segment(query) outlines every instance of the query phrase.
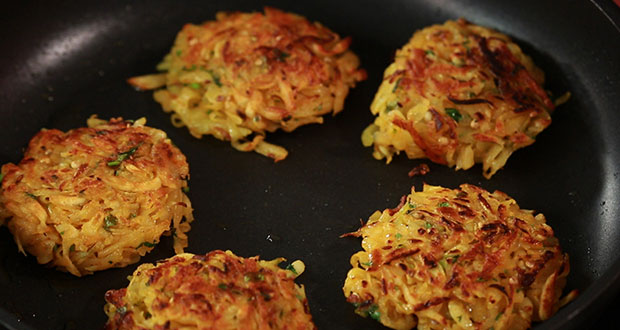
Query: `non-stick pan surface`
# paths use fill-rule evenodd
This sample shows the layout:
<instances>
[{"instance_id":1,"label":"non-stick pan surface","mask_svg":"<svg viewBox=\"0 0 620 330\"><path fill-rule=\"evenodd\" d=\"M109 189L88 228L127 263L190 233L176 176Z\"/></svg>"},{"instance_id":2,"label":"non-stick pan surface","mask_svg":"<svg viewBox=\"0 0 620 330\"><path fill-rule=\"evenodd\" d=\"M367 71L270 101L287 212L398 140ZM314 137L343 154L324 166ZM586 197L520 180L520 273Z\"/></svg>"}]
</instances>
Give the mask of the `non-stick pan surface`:
<instances>
[{"instance_id":1,"label":"non-stick pan surface","mask_svg":"<svg viewBox=\"0 0 620 330\"><path fill-rule=\"evenodd\" d=\"M537 329L581 328L618 288L620 273L620 130L620 33L596 3L585 1L326 1L224 1L153 1L45 2L3 6L0 18L0 162L18 162L29 139L43 127L66 130L84 125L91 113L102 117L147 118L149 125L163 129L188 157L191 173L190 194L196 211L188 251L201 254L214 249L230 249L242 256L280 257L304 260L308 270L297 280L305 285L313 318L320 329L380 329L379 323L355 315L341 291L352 253L360 249L360 239L338 237L353 230L375 210L394 207L413 184L420 188L422 182L454 188L462 183L474 183L490 190L499 189L514 197L522 207L544 212L572 261L568 287L581 289L581 296ZM306 15L345 36L353 36L352 49L359 54L369 79L351 91L344 112L320 125L303 127L290 134L270 134L270 141L286 147L291 155L279 164L253 153L242 153L213 138L194 139L184 128L175 128L149 92L137 92L124 82L130 76L151 73L184 23L211 20L218 10L261 10L265 4ZM529 147L516 152L505 167L490 180L483 179L479 165L468 171L456 171L430 163L431 172L424 177L408 178L407 171L424 161L398 157L390 166L372 158L370 149L361 147L360 132L373 120L368 107L395 50L403 45L416 29L460 17L510 34L547 74L547 88L557 96L569 90L574 96L553 114L553 124ZM103 294L109 289L123 287L136 265L79 278L38 265L34 258L20 255L7 229L0 229L0 318L7 327L22 329L97 329L105 323ZM165 240L141 261L152 262L172 255L171 241ZM619 8L601 0L614 17Z\"/></svg>"}]
</instances>

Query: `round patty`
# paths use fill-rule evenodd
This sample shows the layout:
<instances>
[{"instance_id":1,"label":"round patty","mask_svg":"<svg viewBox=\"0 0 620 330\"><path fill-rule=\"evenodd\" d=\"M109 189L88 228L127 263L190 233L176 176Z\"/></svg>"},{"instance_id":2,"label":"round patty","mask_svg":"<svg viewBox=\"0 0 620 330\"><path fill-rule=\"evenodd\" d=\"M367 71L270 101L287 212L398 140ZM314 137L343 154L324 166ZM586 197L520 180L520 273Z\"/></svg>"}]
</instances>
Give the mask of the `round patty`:
<instances>
[{"instance_id":1,"label":"round patty","mask_svg":"<svg viewBox=\"0 0 620 330\"><path fill-rule=\"evenodd\" d=\"M162 261L155 264L142 264L134 273L127 288L108 291L105 296L106 302L105 311L109 318L106 329L289 329L316 329L311 319L303 286L298 285L293 281L304 269L304 264L296 260L284 270L278 267L284 258L267 261L259 260L258 257L246 258L238 257L231 252L215 250L205 255L182 254Z\"/></svg>"},{"instance_id":2,"label":"round patty","mask_svg":"<svg viewBox=\"0 0 620 330\"><path fill-rule=\"evenodd\" d=\"M575 297L576 291L559 301L569 270L568 256L562 252L558 242L543 215L521 209L513 199L498 191L491 193L472 185L463 185L454 190L425 184L423 191L404 196L398 208L375 212L361 229L349 235L363 238L362 244L363 250L353 255L351 261L352 268L349 272L343 288L347 300L355 306L358 314L369 316L394 329L480 329L525 329L530 327L532 321L546 320L564 303Z\"/></svg>"},{"instance_id":3,"label":"round patty","mask_svg":"<svg viewBox=\"0 0 620 330\"><path fill-rule=\"evenodd\" d=\"M173 235L175 252L180 253L187 244L187 232L193 219L190 201L183 191L187 186L189 171L185 156L171 142L163 131L144 126L146 120L125 121L120 118L104 121L93 117L88 120L88 127L71 130L65 133L55 129L41 130L30 142L23 159L18 165L7 164L2 167L2 183L0 215L13 235L20 251L34 255L39 263L53 266L78 276L113 267L122 267L136 262L158 243L161 235Z\"/></svg>"},{"instance_id":4,"label":"round patty","mask_svg":"<svg viewBox=\"0 0 620 330\"><path fill-rule=\"evenodd\" d=\"M516 150L534 143L536 136L551 123L550 113L555 107L543 88L544 74L520 48L505 35L490 29L475 25L461 19L427 27L415 33L409 42L396 53L395 60L385 71L384 78L371 106L372 113L377 116L374 122L363 132L362 139L365 146L374 145L374 158L391 161L393 155L404 151L409 158L428 158L434 162L462 169L469 169L476 163L482 163L484 176L489 178L498 170L504 166L509 156Z\"/></svg>"},{"instance_id":5,"label":"round patty","mask_svg":"<svg viewBox=\"0 0 620 330\"><path fill-rule=\"evenodd\" d=\"M265 134L280 129L289 132L302 125L323 122L322 115L332 112L336 114L343 109L345 98L350 88L366 77L365 71L358 69L359 60L348 48L351 42L350 38L341 39L339 35L318 23L312 23L302 16L266 7L263 13L219 12L215 21L206 22L200 25L186 24L177 36L173 48L157 68L167 73L130 78L129 82L140 89L155 89L166 86L154 93L155 100L161 104L166 112L173 112L172 122L179 126L187 126L191 134L199 138L203 135L212 135L221 140L230 141L233 147L242 151L254 151L277 160L285 159L287 153L286 149L265 142Z\"/></svg>"}]
</instances>

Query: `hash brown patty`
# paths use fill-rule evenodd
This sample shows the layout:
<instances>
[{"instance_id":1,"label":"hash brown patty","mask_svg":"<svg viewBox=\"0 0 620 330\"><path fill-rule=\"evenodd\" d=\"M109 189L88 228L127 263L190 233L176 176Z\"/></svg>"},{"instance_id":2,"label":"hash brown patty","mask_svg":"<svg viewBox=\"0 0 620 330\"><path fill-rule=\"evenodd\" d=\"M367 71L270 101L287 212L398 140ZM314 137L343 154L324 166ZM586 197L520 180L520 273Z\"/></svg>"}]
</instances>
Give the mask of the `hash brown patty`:
<instances>
[{"instance_id":1,"label":"hash brown patty","mask_svg":"<svg viewBox=\"0 0 620 330\"><path fill-rule=\"evenodd\" d=\"M373 156L377 159L386 159L389 163L394 155L404 151L409 158L427 158L434 162L459 169L469 169L476 163L482 163L484 176L488 178L505 165L508 158L514 151L534 143L537 135L551 124L551 113L556 107L543 88L544 74L520 48L507 36L494 30L476 25L462 19L428 27L416 32L407 44L396 52L394 61L385 71L383 81L371 105L371 111L376 117L374 122L363 132L362 139L364 146L374 146Z\"/></svg>"},{"instance_id":2,"label":"hash brown patty","mask_svg":"<svg viewBox=\"0 0 620 330\"><path fill-rule=\"evenodd\" d=\"M187 244L187 232L193 219L191 203L183 191L187 186L189 171L185 156L171 142L163 131L145 126L146 120L126 121L119 118L103 121L93 116L88 121L88 127L74 129L65 133L55 129L43 129L32 138L20 164L7 164L2 167L2 181L0 217L12 233L20 251L34 255L39 263L49 265L78 276L113 267L122 267L136 262L158 243L161 235L173 235L175 252L180 253Z\"/></svg>"},{"instance_id":3,"label":"hash brown patty","mask_svg":"<svg viewBox=\"0 0 620 330\"><path fill-rule=\"evenodd\" d=\"M106 329L255 329L316 329L311 319L303 286L297 285L293 280L303 272L304 266L300 261L295 261L285 269L278 268L283 258L267 261L261 260L257 257L247 258L238 257L230 251L215 250L204 255L183 254L161 261L156 264L142 264L134 273L127 288L108 291L105 296L106 302L105 311L109 318Z\"/></svg>"},{"instance_id":4,"label":"hash brown patty","mask_svg":"<svg viewBox=\"0 0 620 330\"><path fill-rule=\"evenodd\" d=\"M128 82L140 89L158 89L153 96L166 112L172 112L173 123L178 126L186 126L193 136L211 135L221 140L229 141L234 148L241 151L254 151L278 161L288 156L285 149L265 141L266 133L281 129L289 133L300 126L313 123L322 123L324 114L337 113L343 110L345 97L356 83L366 78L365 70L359 68L359 58L349 48L352 38L343 38L319 23L312 23L302 16L267 7L263 13L219 12L214 21L208 21L200 25L186 24L178 34L171 51L157 68L165 73L130 78Z\"/></svg>"},{"instance_id":5,"label":"hash brown patty","mask_svg":"<svg viewBox=\"0 0 620 330\"><path fill-rule=\"evenodd\" d=\"M423 191L417 192L412 188L411 194L403 197L398 207L375 212L359 231L347 235L362 237L363 250L353 255L350 261L353 268L348 273L343 290L348 302L354 305L358 314L368 316L393 329L461 329L525 329L531 327L531 322L548 319L562 305L576 296L576 290L560 300L569 270L569 258L562 251L551 227L546 224L544 215L521 209L513 199L501 192L490 193L479 187L465 184L456 189L425 185Z\"/></svg>"}]
</instances>

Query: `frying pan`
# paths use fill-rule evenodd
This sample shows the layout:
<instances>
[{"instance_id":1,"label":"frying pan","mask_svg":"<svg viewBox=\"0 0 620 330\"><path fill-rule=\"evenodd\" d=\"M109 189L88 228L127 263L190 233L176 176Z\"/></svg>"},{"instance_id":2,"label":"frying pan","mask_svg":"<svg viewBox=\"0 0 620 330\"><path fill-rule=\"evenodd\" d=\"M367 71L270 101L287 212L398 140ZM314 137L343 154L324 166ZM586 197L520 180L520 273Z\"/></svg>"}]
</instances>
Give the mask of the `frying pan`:
<instances>
[{"instance_id":1,"label":"frying pan","mask_svg":"<svg viewBox=\"0 0 620 330\"><path fill-rule=\"evenodd\" d=\"M66 130L85 125L85 120L94 112L102 118L121 116L130 119L146 116L149 125L165 130L187 156L191 170L190 194L197 218L189 235L189 252L205 253L214 249L230 249L241 256L282 257L304 260L308 270L297 280L305 285L313 318L321 329L382 329L378 323L355 315L340 291L349 266L349 257L360 248L360 239L338 237L353 230L375 210L394 207L413 184L419 188L423 182L454 188L462 183L478 184L488 190L500 189L516 199L523 208L543 211L572 262L567 287L580 289L582 295L536 329L584 328L617 293L620 286L620 196L620 108L620 54L619 9L610 1L412 1L272 1L264 2L232 0L226 1L173 1L37 2L5 4L0 17L0 115L0 162L18 162L29 139L43 127ZM124 82L130 76L151 73L184 23L211 20L218 10L261 10L264 4L299 13L353 39L352 49L359 55L369 78L351 91L342 114L327 118L324 124L303 127L290 134L269 134L270 142L285 146L291 154L279 164L253 153L242 153L213 138L194 139L184 128L174 128L149 92L136 92ZM556 97L569 90L573 97L553 114L553 124L538 137L536 144L516 152L504 168L490 180L483 179L480 166L459 172L421 160L409 160L402 156L389 165L371 158L371 150L361 146L360 131L373 120L368 107L395 50L403 45L416 29L460 16L511 35L547 74L546 86ZM99 329L105 322L103 295L107 289L125 287L136 265L99 272L80 279L37 264L34 258L19 255L9 232L3 227L0 232L0 322L10 329ZM171 240L165 239L140 262L152 262L172 255ZM423 177L408 178L407 171L421 163L430 163L431 172Z\"/></svg>"}]
</instances>

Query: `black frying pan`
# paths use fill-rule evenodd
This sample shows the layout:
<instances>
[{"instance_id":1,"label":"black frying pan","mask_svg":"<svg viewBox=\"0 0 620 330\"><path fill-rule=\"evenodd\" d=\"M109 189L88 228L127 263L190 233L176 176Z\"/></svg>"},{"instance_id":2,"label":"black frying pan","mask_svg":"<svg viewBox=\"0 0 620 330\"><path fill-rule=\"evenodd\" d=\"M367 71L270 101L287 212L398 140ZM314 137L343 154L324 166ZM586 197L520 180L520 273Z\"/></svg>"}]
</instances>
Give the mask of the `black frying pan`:
<instances>
[{"instance_id":1,"label":"black frying pan","mask_svg":"<svg viewBox=\"0 0 620 330\"><path fill-rule=\"evenodd\" d=\"M374 210L394 207L411 186L424 182L451 187L464 183L478 184L489 190L499 189L514 197L522 207L543 211L572 260L568 288L580 288L582 295L537 329L577 328L590 326L596 310L602 309L620 288L620 196L620 108L620 32L608 15L619 21L619 10L610 0L584 1L402 1L270 1L266 4L308 16L345 36L353 36L353 50L359 54L369 77L349 94L344 112L320 125L303 127L290 134L278 133L270 135L271 142L285 146L291 153L285 161L275 164L270 159L251 153L242 153L213 138L193 139L185 129L174 128L149 92L136 92L125 83L125 78L150 72L169 49L176 34L184 23L211 20L218 10L261 10L262 2L231 0L223 1L156 1L46 2L4 6L0 16L0 162L18 162L29 139L43 126L65 130L84 125L89 114L130 118L147 117L149 125L164 129L188 157L192 176L190 197L195 205L195 220L190 236L189 252L202 253L215 249L230 249L242 256L283 257L304 260L308 270L298 280L305 285L315 323L322 329L381 328L377 322L357 316L341 294L350 255L361 248L359 239L338 239L339 235L356 229ZM368 107L395 50L404 44L416 29L460 16L511 35L547 74L547 87L557 96L569 89L574 97L553 114L553 124L541 134L534 145L514 153L505 168L488 181L482 177L480 167L458 172L431 163L431 174L410 179L406 172L423 161L398 158L388 166L371 158L371 150L361 147L360 132L372 119ZM0 320L6 327L22 329L100 329L106 319L102 309L105 290L123 287L136 265L79 278L37 265L34 258L19 255L8 231L0 228ZM172 255L171 241L165 240L141 262L152 262Z\"/></svg>"}]
</instances>

